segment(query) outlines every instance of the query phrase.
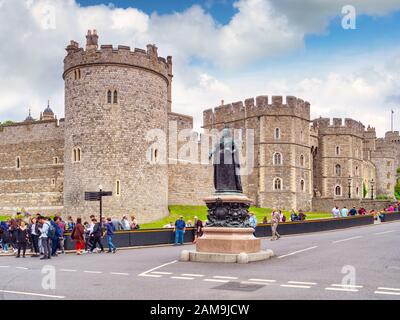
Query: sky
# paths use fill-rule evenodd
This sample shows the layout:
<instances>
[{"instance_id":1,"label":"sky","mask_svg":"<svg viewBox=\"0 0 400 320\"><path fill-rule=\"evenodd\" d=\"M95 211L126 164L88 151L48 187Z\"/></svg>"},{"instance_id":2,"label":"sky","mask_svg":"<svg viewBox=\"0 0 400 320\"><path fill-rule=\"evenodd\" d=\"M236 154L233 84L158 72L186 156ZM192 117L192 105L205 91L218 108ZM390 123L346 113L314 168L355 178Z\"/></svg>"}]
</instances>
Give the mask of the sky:
<instances>
[{"instance_id":1,"label":"sky","mask_svg":"<svg viewBox=\"0 0 400 320\"><path fill-rule=\"evenodd\" d=\"M62 77L65 48L70 40L76 40L84 47L87 29L97 29L100 43L145 48L148 43L157 44L160 56L172 55L174 72L173 93L173 111L193 116L196 130L201 127L203 110L217 106L223 100L227 103L261 95L294 95L311 103L311 118L322 117L353 118L376 128L379 137L390 129L390 113L394 110L395 130L400 130L400 35L400 0L212 0L116 0L112 1L90 0L0 0L0 122L5 120L22 121L32 108L32 115L37 118L47 105L47 100L60 119L64 113L64 85ZM349 23L348 5L355 11L353 28L343 28L343 22Z\"/></svg>"}]
</instances>

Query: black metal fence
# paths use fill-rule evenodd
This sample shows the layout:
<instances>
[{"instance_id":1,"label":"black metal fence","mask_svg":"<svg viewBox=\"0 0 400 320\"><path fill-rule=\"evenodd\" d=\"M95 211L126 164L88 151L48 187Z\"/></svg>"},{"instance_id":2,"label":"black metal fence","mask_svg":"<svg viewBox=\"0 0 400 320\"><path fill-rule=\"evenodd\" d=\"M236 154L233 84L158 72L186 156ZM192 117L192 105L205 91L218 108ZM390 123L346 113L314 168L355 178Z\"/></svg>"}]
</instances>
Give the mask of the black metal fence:
<instances>
[{"instance_id":1,"label":"black metal fence","mask_svg":"<svg viewBox=\"0 0 400 320\"><path fill-rule=\"evenodd\" d=\"M307 233L332 230L372 224L374 223L374 217L371 215L359 216L330 219L321 219L296 222L288 222L279 224L278 230L281 235L286 235ZM142 229L144 230L121 231L117 231L113 237L113 243L118 247L131 247L155 245L159 245L174 244L175 236L173 229ZM267 237L271 236L271 224L261 224L256 227L256 237ZM194 228L187 228L184 237L185 243L190 243L194 238ZM65 247L68 251L74 249L74 243L67 232L66 237ZM400 219L400 213L394 213L392 214L387 214L385 221L391 221L396 219ZM103 237L102 242L105 247L107 247L107 239Z\"/></svg>"}]
</instances>

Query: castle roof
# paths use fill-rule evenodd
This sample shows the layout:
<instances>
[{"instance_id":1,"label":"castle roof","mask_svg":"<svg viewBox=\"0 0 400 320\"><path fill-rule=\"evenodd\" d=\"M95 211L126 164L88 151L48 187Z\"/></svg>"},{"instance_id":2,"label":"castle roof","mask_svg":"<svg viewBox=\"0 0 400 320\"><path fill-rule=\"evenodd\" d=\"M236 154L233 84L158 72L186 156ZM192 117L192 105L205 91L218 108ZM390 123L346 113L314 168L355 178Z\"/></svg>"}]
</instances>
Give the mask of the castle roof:
<instances>
[{"instance_id":1,"label":"castle roof","mask_svg":"<svg viewBox=\"0 0 400 320\"><path fill-rule=\"evenodd\" d=\"M54 113L50 107L50 101L48 101L48 104L46 108L43 113L46 114L54 114Z\"/></svg>"},{"instance_id":2,"label":"castle roof","mask_svg":"<svg viewBox=\"0 0 400 320\"><path fill-rule=\"evenodd\" d=\"M36 120L31 116L31 109L29 109L29 113L25 120L23 121L26 122L32 122Z\"/></svg>"}]
</instances>

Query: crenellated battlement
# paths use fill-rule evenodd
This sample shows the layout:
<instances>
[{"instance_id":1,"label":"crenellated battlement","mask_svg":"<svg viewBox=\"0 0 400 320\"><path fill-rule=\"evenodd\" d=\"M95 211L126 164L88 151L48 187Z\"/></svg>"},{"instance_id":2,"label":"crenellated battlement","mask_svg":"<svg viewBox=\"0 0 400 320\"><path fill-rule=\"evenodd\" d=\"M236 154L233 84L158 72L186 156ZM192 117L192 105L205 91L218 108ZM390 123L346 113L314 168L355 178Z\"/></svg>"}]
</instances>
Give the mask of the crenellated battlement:
<instances>
[{"instance_id":1,"label":"crenellated battlement","mask_svg":"<svg viewBox=\"0 0 400 320\"><path fill-rule=\"evenodd\" d=\"M208 127L217 124L232 122L242 120L253 117L264 116L293 116L302 118L308 121L310 120L310 104L304 100L291 96L272 96L262 95L255 98L250 98L240 101L227 104L223 104L212 109L208 109L203 112L203 123L204 127Z\"/></svg>"},{"instance_id":2,"label":"crenellated battlement","mask_svg":"<svg viewBox=\"0 0 400 320\"><path fill-rule=\"evenodd\" d=\"M98 37L95 29L92 33L89 29L87 37L86 49L80 47L78 42L72 40L66 49L67 55L64 60L64 79L69 72L76 68L94 65L108 65L110 64L125 65L148 70L155 72L163 76L168 82L172 76L172 57L168 56L167 58L159 57L158 54L157 47L153 44L147 44L147 50L136 48L133 51L129 46L119 45L116 49L111 45L101 45L99 50L97 42Z\"/></svg>"},{"instance_id":3,"label":"crenellated battlement","mask_svg":"<svg viewBox=\"0 0 400 320\"><path fill-rule=\"evenodd\" d=\"M317 127L320 133L324 134L333 133L340 133L344 134L345 133L349 134L364 135L365 132L373 132L376 130L373 128L369 128L366 130L364 125L359 121L354 120L349 118L341 119L343 118L323 118L321 117L313 120L313 126Z\"/></svg>"}]
</instances>

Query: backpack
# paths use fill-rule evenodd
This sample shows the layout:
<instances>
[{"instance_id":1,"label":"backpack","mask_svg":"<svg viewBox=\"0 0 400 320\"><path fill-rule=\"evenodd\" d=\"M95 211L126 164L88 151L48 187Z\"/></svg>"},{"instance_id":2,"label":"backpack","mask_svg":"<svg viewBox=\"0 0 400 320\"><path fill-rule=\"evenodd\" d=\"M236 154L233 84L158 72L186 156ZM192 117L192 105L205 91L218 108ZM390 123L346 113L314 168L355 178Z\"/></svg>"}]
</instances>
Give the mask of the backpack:
<instances>
[{"instance_id":1,"label":"backpack","mask_svg":"<svg viewBox=\"0 0 400 320\"><path fill-rule=\"evenodd\" d=\"M56 230L54 226L50 223L49 224L49 228L47 232L48 237L50 238L54 238L56 233Z\"/></svg>"}]
</instances>

